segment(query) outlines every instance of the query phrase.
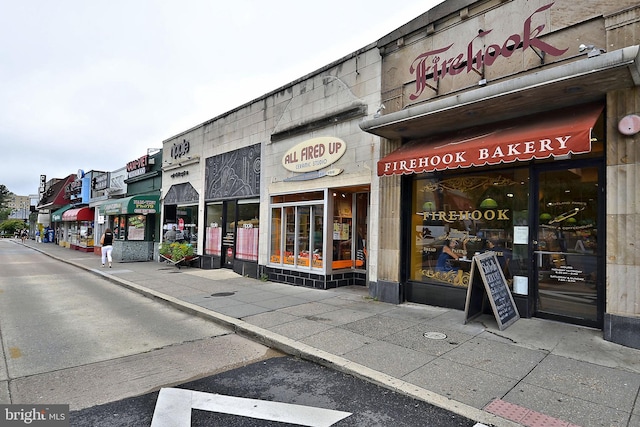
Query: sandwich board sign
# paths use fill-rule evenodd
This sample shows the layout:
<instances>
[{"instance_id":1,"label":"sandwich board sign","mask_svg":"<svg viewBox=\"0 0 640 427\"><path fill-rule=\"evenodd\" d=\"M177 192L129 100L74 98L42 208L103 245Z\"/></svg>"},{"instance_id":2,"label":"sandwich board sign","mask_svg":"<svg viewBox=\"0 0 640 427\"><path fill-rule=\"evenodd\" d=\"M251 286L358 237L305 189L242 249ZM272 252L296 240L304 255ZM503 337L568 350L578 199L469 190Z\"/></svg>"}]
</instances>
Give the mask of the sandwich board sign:
<instances>
[{"instance_id":1,"label":"sandwich board sign","mask_svg":"<svg viewBox=\"0 0 640 427\"><path fill-rule=\"evenodd\" d=\"M504 330L520 318L518 311L495 252L489 251L473 257L472 261L469 285L467 291L465 307L465 324L482 314L486 306L486 301L489 301L500 330Z\"/></svg>"}]
</instances>

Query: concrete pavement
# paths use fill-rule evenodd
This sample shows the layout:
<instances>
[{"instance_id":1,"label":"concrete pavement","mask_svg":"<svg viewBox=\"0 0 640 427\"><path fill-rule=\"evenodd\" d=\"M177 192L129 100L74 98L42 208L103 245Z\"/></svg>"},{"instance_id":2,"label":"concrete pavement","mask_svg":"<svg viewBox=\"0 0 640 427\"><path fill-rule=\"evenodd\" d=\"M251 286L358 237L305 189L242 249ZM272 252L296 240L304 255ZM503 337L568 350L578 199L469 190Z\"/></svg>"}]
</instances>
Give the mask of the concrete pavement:
<instances>
[{"instance_id":1,"label":"concrete pavement","mask_svg":"<svg viewBox=\"0 0 640 427\"><path fill-rule=\"evenodd\" d=\"M178 269L168 264L155 262L114 263L113 268L101 268L100 256L75 251L48 243L39 243L29 240L25 245L59 260L93 272L115 283L229 327L275 349L360 377L395 391L426 401L487 425L502 426L640 426L640 351L604 341L601 331L539 319L521 319L501 332L492 316L482 316L465 326L463 311L408 303L396 305L372 301L365 287L348 287L325 291L257 280L240 276L229 270Z\"/></svg>"}]
</instances>

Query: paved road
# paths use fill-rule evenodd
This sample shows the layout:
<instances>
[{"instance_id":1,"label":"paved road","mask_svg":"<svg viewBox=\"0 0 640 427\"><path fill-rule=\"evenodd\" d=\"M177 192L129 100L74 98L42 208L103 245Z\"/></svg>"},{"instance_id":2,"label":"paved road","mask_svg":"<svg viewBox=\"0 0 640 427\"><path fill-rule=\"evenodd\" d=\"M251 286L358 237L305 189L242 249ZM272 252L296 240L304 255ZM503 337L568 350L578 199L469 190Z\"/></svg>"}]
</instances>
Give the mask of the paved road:
<instances>
[{"instance_id":1,"label":"paved road","mask_svg":"<svg viewBox=\"0 0 640 427\"><path fill-rule=\"evenodd\" d=\"M20 245L0 242L1 275L0 282L0 403L68 403L73 410L141 394L165 385L179 383L279 354L209 321L180 311L113 284L95 275L58 261Z\"/></svg>"},{"instance_id":2,"label":"paved road","mask_svg":"<svg viewBox=\"0 0 640 427\"><path fill-rule=\"evenodd\" d=\"M158 392L150 393L145 395L71 413L70 422L73 427L120 427L143 426L162 427L215 426L238 427L260 427L300 425L332 425L336 427L359 426L365 427L378 426L411 427L419 426L440 427L471 427L477 424L473 421L422 401L416 400L351 376L315 364L290 357L281 357L271 359L177 386L178 396L173 395L165 404L172 405L170 413L176 418L170 420L158 416L160 411L156 408ZM217 398L212 393L224 396L223 404L218 406L210 403L209 410L199 409L190 410L190 399L194 392L211 400ZM266 417L278 411L261 411L266 402L278 402L288 404L281 411L298 422L276 422ZM341 411L344 417L333 424L312 423L315 410L323 409L333 413ZM228 397L236 398L234 404L224 404ZM257 399L248 405L243 405L244 399Z\"/></svg>"}]
</instances>

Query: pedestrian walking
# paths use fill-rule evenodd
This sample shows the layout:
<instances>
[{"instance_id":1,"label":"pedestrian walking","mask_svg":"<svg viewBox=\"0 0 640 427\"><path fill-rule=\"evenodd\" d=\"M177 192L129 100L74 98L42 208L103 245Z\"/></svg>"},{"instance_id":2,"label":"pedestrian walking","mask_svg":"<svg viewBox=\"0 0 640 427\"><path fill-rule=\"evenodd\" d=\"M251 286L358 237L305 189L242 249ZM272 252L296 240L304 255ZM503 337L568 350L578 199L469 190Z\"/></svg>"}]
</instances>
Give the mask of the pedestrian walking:
<instances>
[{"instance_id":1,"label":"pedestrian walking","mask_svg":"<svg viewBox=\"0 0 640 427\"><path fill-rule=\"evenodd\" d=\"M105 262L107 262L110 269L112 266L112 259L113 241L114 235L110 228L107 228L103 234L100 241L101 245L102 265L103 269L105 266Z\"/></svg>"}]
</instances>

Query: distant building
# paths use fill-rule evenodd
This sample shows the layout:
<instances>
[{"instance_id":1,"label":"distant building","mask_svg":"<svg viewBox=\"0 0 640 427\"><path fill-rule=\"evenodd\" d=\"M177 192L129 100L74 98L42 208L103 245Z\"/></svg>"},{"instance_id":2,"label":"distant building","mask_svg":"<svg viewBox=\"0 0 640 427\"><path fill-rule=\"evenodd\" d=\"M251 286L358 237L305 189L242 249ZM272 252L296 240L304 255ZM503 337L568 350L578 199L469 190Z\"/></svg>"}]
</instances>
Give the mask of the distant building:
<instances>
[{"instance_id":1,"label":"distant building","mask_svg":"<svg viewBox=\"0 0 640 427\"><path fill-rule=\"evenodd\" d=\"M8 218L17 219L28 219L31 209L31 200L30 196L10 195L9 198L8 208L11 209L11 213Z\"/></svg>"}]
</instances>

